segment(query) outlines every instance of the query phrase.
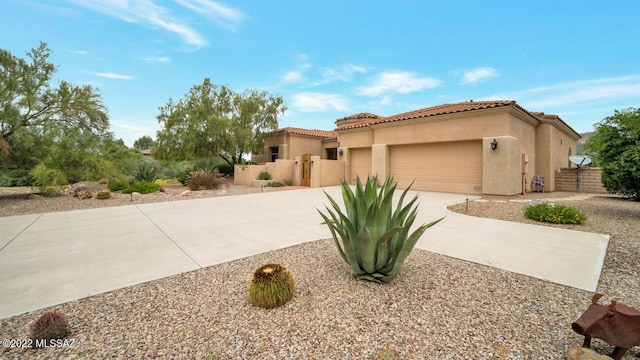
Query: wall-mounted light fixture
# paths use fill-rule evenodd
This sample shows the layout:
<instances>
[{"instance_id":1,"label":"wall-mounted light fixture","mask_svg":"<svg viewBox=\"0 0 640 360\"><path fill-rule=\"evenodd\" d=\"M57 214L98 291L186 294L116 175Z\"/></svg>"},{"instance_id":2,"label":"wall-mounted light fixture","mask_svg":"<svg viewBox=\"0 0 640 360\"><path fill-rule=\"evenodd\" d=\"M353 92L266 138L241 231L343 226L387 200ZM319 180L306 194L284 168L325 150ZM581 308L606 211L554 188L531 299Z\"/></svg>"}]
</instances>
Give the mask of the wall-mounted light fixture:
<instances>
[{"instance_id":1,"label":"wall-mounted light fixture","mask_svg":"<svg viewBox=\"0 0 640 360\"><path fill-rule=\"evenodd\" d=\"M310 163L312 166L314 163L314 162L312 159Z\"/></svg>"},{"instance_id":2,"label":"wall-mounted light fixture","mask_svg":"<svg viewBox=\"0 0 640 360\"><path fill-rule=\"evenodd\" d=\"M496 139L492 139L494 140L490 143L492 151L495 151L496 150L498 146L498 141L497 143Z\"/></svg>"},{"instance_id":3,"label":"wall-mounted light fixture","mask_svg":"<svg viewBox=\"0 0 640 360\"><path fill-rule=\"evenodd\" d=\"M298 160L295 160L294 163L296 165L298 165Z\"/></svg>"},{"instance_id":4,"label":"wall-mounted light fixture","mask_svg":"<svg viewBox=\"0 0 640 360\"><path fill-rule=\"evenodd\" d=\"M339 156L343 156L343 149L339 149L338 152Z\"/></svg>"}]
</instances>

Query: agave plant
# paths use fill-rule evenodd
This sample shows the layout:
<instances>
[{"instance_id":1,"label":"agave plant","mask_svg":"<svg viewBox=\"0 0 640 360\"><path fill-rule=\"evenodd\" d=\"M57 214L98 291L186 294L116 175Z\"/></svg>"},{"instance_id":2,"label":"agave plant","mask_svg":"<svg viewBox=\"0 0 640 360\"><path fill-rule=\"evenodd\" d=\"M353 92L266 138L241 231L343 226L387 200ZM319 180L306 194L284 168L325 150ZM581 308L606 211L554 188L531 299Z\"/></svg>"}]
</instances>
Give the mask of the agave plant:
<instances>
[{"instance_id":1,"label":"agave plant","mask_svg":"<svg viewBox=\"0 0 640 360\"><path fill-rule=\"evenodd\" d=\"M426 229L438 223L442 218L419 227L409 235L410 229L414 222L417 214L417 195L408 203L403 206L404 199L411 186L404 190L394 211L392 207L392 198L397 185L388 177L378 192L378 181L376 177L368 177L365 187L357 177L355 194L345 180L341 183L343 199L346 212L343 212L335 200L325 192L331 204L331 208L326 205L327 214L318 211L328 226L341 256L351 266L351 272L356 278L380 283L392 281L398 274L404 261Z\"/></svg>"}]
</instances>

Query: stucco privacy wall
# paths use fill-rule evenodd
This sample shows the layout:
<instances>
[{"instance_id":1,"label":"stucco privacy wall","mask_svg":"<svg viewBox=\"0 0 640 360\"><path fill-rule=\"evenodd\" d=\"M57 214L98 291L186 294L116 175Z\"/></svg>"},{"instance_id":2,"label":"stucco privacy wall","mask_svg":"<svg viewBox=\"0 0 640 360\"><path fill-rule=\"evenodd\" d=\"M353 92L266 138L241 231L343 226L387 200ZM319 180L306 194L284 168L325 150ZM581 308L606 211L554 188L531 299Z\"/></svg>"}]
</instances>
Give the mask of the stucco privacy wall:
<instances>
[{"instance_id":1,"label":"stucco privacy wall","mask_svg":"<svg viewBox=\"0 0 640 360\"><path fill-rule=\"evenodd\" d=\"M234 165L234 184L250 186L252 185L252 181L258 178L259 174L263 171L267 171L267 165Z\"/></svg>"},{"instance_id":2,"label":"stucco privacy wall","mask_svg":"<svg viewBox=\"0 0 640 360\"><path fill-rule=\"evenodd\" d=\"M338 185L345 179L345 161L320 159L317 157L312 157L313 163L311 171L311 187L320 187Z\"/></svg>"}]
</instances>

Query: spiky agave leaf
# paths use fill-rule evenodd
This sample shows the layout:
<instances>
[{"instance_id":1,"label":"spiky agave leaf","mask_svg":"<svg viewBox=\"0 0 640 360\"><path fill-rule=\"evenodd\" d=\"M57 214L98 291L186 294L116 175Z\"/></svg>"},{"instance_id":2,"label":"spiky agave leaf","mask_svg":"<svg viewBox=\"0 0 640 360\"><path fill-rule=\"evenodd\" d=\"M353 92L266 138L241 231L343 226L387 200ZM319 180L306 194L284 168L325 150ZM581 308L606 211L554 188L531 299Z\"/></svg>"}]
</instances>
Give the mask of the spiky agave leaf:
<instances>
[{"instance_id":1,"label":"spiky agave leaf","mask_svg":"<svg viewBox=\"0 0 640 360\"><path fill-rule=\"evenodd\" d=\"M412 184L402 192L396 208L393 210L393 195L397 185L392 178L387 178L379 190L377 177L369 177L364 185L358 177L353 191L346 181L340 182L344 204L343 211L335 200L325 192L332 206L325 206L327 214L318 211L330 230L340 256L350 265L352 274L359 279L377 282L389 282L397 276L404 260L412 250L420 237L426 229L434 225L442 219L421 226L409 235L409 231L417 216L417 194L405 205L404 200Z\"/></svg>"}]
</instances>

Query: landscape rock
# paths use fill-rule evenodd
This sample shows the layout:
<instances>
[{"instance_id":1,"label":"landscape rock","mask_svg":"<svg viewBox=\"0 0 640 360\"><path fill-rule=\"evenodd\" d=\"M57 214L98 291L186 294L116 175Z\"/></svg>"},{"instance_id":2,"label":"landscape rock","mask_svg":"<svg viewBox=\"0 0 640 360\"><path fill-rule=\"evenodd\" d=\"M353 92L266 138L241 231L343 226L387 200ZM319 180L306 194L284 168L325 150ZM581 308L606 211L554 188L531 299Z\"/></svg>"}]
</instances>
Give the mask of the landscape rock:
<instances>
[{"instance_id":1,"label":"landscape rock","mask_svg":"<svg viewBox=\"0 0 640 360\"><path fill-rule=\"evenodd\" d=\"M191 191L190 190L187 190L183 191L181 194L180 192L180 196L189 196L193 195Z\"/></svg>"},{"instance_id":2,"label":"landscape rock","mask_svg":"<svg viewBox=\"0 0 640 360\"><path fill-rule=\"evenodd\" d=\"M570 347L567 352L567 359L570 360L611 360L612 358L608 356L599 354L593 350L588 348L578 347Z\"/></svg>"},{"instance_id":3,"label":"landscape rock","mask_svg":"<svg viewBox=\"0 0 640 360\"><path fill-rule=\"evenodd\" d=\"M86 199L90 199L92 198L92 194L91 191L86 190L83 190L75 192L74 196L81 200Z\"/></svg>"}]
</instances>

